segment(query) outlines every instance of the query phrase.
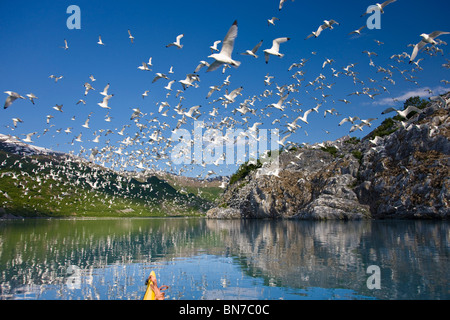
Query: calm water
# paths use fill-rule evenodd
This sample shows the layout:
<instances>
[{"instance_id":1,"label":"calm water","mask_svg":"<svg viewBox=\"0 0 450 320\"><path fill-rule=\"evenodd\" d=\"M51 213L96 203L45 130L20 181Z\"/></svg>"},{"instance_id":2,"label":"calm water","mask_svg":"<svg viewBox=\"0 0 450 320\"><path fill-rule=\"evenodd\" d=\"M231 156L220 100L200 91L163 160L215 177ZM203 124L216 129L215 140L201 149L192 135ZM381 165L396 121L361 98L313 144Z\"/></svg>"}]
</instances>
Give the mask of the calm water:
<instances>
[{"instance_id":1,"label":"calm water","mask_svg":"<svg viewBox=\"0 0 450 320\"><path fill-rule=\"evenodd\" d=\"M223 221L198 218L146 219L129 219L55 220L40 219L13 221L0 221L0 299L114 299L142 299L145 289L144 282L151 270L155 270L160 285L169 285L166 295L167 299L199 300L204 299L286 299L450 299L449 284L450 230L448 222L414 221L311 222L307 221ZM379 267L379 273L367 273L369 266ZM368 278L370 283L380 284L380 289L368 289Z\"/></svg>"}]
</instances>

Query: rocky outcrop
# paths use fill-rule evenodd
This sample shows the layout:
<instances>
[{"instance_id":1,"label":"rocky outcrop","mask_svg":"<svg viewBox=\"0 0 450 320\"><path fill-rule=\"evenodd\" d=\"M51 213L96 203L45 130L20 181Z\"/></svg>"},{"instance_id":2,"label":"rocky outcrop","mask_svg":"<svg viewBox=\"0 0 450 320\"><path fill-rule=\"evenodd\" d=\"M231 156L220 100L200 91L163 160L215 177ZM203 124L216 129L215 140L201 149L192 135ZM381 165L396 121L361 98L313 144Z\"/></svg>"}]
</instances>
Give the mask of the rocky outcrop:
<instances>
[{"instance_id":1,"label":"rocky outcrop","mask_svg":"<svg viewBox=\"0 0 450 320\"><path fill-rule=\"evenodd\" d=\"M393 133L382 138L371 144L368 138L364 143L364 154L359 171L359 183L355 189L361 203L369 205L374 218L449 218L450 208L450 126L449 109L443 107L437 103L432 103L421 113L401 125L401 127Z\"/></svg>"},{"instance_id":2,"label":"rocky outcrop","mask_svg":"<svg viewBox=\"0 0 450 320\"><path fill-rule=\"evenodd\" d=\"M424 110L407 121L397 121L389 134L374 138L373 132L360 141L347 137L333 141L306 147L296 148L281 153L279 157L279 169L276 174L268 175L261 174L264 166L248 173L248 175L228 186L218 206L207 213L208 218L289 218L322 220L331 219L341 219L345 220L379 218L434 218L445 219L449 217L450 183L450 152L449 109L437 101L428 105Z\"/></svg>"},{"instance_id":3,"label":"rocky outcrop","mask_svg":"<svg viewBox=\"0 0 450 320\"><path fill-rule=\"evenodd\" d=\"M261 175L259 171L263 168L254 171L243 179L228 187L223 196L220 207L208 211L208 217L223 218L229 217L229 209L234 211L233 217L250 218L287 218L316 219L360 219L369 217L369 206L360 204L356 195L351 186L356 183L359 164L357 159L351 153L341 157L336 157L329 153L320 149L305 149L294 152L292 151L280 154L278 176L270 175Z\"/></svg>"}]
</instances>

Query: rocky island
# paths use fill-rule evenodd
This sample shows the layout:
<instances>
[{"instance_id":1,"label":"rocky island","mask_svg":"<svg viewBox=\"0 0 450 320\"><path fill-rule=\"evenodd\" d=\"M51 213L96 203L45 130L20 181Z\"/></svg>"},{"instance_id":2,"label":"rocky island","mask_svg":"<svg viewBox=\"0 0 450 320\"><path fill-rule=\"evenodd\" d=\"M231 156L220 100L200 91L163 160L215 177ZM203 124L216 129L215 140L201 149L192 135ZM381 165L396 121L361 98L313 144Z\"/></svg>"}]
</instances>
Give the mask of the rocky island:
<instances>
[{"instance_id":1,"label":"rocky island","mask_svg":"<svg viewBox=\"0 0 450 320\"><path fill-rule=\"evenodd\" d=\"M244 164L232 178L217 206L207 212L208 218L287 218L320 220L335 219L349 220L362 219L408 218L413 219L448 219L450 211L450 174L449 170L450 152L450 125L448 103L450 93L441 96L435 97L420 107L421 111L412 113L405 118L398 115L392 118L388 118L377 128L360 140L349 136L335 140L313 145L292 146L286 150L281 151L279 157L279 171L274 175L261 175L257 173L264 167L261 163L253 164Z\"/></svg>"}]
</instances>

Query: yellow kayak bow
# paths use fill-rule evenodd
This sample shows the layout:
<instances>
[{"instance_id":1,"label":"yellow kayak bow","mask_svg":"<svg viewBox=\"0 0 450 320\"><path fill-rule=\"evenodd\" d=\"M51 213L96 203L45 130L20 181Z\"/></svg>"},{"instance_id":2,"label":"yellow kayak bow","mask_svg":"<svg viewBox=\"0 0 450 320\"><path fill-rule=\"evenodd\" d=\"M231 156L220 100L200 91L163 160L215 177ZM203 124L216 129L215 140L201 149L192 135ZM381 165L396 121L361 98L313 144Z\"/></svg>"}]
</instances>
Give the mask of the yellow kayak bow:
<instances>
[{"instance_id":1,"label":"yellow kayak bow","mask_svg":"<svg viewBox=\"0 0 450 320\"><path fill-rule=\"evenodd\" d=\"M153 275L156 279L156 275L154 271L151 271L150 276L147 282L147 286L145 294L143 300L155 300L155 294L153 290L151 289L151 285L153 285L153 283L150 279L150 277Z\"/></svg>"}]
</instances>

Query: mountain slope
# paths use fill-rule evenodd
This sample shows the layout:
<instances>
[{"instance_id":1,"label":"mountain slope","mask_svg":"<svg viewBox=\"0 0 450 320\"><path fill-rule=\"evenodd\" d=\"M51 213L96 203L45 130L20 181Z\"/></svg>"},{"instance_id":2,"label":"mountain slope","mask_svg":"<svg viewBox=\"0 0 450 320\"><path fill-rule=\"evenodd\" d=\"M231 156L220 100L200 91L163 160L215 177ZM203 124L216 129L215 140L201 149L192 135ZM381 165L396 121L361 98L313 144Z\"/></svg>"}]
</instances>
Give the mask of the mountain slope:
<instances>
[{"instance_id":1,"label":"mountain slope","mask_svg":"<svg viewBox=\"0 0 450 320\"><path fill-rule=\"evenodd\" d=\"M11 137L2 135L0 139L0 214L5 213L23 216L150 216L197 214L210 207L208 202L191 194L183 194L179 192L169 184L154 176L149 177L143 180L96 165L77 157L25 144Z\"/></svg>"}]
</instances>

